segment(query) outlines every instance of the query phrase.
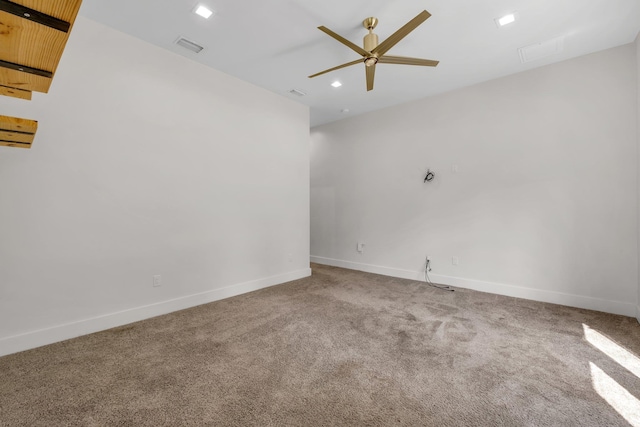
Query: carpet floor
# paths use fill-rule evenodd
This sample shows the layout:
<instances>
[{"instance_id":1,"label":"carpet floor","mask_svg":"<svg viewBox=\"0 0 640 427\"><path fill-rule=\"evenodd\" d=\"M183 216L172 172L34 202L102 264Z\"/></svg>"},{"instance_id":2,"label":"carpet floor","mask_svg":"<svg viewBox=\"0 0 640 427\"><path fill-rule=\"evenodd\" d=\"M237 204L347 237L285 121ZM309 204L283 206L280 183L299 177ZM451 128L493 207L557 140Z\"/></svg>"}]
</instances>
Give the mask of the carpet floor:
<instances>
[{"instance_id":1,"label":"carpet floor","mask_svg":"<svg viewBox=\"0 0 640 427\"><path fill-rule=\"evenodd\" d=\"M418 282L314 264L311 277L55 344L0 358L0 425L9 426L522 426L640 426L640 325L632 318L460 289L449 293Z\"/></svg>"}]
</instances>

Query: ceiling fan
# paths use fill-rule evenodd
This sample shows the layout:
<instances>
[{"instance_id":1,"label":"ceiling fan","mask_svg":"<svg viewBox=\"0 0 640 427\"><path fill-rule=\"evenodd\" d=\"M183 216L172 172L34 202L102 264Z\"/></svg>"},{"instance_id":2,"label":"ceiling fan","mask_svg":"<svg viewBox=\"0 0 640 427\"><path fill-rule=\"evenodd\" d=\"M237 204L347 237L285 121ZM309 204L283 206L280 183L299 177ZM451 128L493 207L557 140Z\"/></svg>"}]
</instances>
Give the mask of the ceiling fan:
<instances>
[{"instance_id":1,"label":"ceiling fan","mask_svg":"<svg viewBox=\"0 0 640 427\"><path fill-rule=\"evenodd\" d=\"M365 63L367 91L373 90L376 64L394 64L428 66L436 67L440 61L416 58L397 56L389 56L384 54L412 31L429 18L432 14L424 10L381 43L378 45L378 37L373 31L378 22L378 18L372 17L367 18L363 21L363 25L369 32L364 38L364 49L323 26L317 28L353 50L362 56L362 58L320 72L309 76L311 78L333 71L363 62Z\"/></svg>"}]
</instances>

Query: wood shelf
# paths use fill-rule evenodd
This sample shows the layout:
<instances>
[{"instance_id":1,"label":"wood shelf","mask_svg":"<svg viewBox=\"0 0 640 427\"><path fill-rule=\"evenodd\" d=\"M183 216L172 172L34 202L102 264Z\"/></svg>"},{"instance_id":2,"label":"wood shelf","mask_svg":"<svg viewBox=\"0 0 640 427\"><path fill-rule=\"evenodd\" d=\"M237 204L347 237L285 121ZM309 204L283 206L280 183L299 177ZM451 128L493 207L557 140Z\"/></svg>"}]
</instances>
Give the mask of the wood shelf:
<instances>
[{"instance_id":1,"label":"wood shelf","mask_svg":"<svg viewBox=\"0 0 640 427\"><path fill-rule=\"evenodd\" d=\"M20 89L0 85L0 95L4 95L27 100L32 100L32 91Z\"/></svg>"},{"instance_id":2,"label":"wood shelf","mask_svg":"<svg viewBox=\"0 0 640 427\"><path fill-rule=\"evenodd\" d=\"M0 87L47 93L65 47L73 24L76 18L82 0L0 0ZM0 90L0 94L26 99L23 92Z\"/></svg>"},{"instance_id":3,"label":"wood shelf","mask_svg":"<svg viewBox=\"0 0 640 427\"><path fill-rule=\"evenodd\" d=\"M0 0L0 94L31 101L33 91L48 93L49 89L79 10L82 0ZM38 121L5 116L0 116L0 146L27 148L31 148L38 125Z\"/></svg>"},{"instance_id":4,"label":"wood shelf","mask_svg":"<svg viewBox=\"0 0 640 427\"><path fill-rule=\"evenodd\" d=\"M6 116L0 116L0 146L27 148L31 148L38 126L38 122L34 120L25 119Z\"/></svg>"}]
</instances>

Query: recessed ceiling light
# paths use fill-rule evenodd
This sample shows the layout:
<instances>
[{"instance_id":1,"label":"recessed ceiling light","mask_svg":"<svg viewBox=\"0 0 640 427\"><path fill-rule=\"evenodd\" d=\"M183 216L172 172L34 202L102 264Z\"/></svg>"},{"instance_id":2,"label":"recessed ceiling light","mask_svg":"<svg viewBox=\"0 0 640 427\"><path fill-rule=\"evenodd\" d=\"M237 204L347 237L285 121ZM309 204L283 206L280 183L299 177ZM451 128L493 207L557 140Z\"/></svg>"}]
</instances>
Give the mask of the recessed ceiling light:
<instances>
[{"instance_id":1,"label":"recessed ceiling light","mask_svg":"<svg viewBox=\"0 0 640 427\"><path fill-rule=\"evenodd\" d=\"M195 13L200 16L206 19L210 18L213 13L213 11L206 7L202 5L200 5L195 9Z\"/></svg>"},{"instance_id":2,"label":"recessed ceiling light","mask_svg":"<svg viewBox=\"0 0 640 427\"><path fill-rule=\"evenodd\" d=\"M351 111L347 108L345 108L341 110L341 113L346 114L350 112Z\"/></svg>"},{"instance_id":3,"label":"recessed ceiling light","mask_svg":"<svg viewBox=\"0 0 640 427\"><path fill-rule=\"evenodd\" d=\"M334 81L331 85L332 86L335 88L337 88L343 85L338 81Z\"/></svg>"},{"instance_id":4,"label":"recessed ceiling light","mask_svg":"<svg viewBox=\"0 0 640 427\"><path fill-rule=\"evenodd\" d=\"M515 14L511 13L504 16L495 20L499 27L501 27L507 25L514 22L516 18Z\"/></svg>"}]
</instances>

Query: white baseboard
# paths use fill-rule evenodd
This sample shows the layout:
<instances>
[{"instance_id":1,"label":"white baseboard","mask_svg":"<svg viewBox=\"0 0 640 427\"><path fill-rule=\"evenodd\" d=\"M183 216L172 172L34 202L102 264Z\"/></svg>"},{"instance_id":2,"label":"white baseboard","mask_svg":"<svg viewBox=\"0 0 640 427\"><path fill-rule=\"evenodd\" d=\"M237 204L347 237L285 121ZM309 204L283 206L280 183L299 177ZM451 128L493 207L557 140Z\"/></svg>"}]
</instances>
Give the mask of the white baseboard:
<instances>
[{"instance_id":1,"label":"white baseboard","mask_svg":"<svg viewBox=\"0 0 640 427\"><path fill-rule=\"evenodd\" d=\"M640 324L640 306L639 304L636 308L636 318ZM637 297L640 298L640 295Z\"/></svg>"},{"instance_id":2,"label":"white baseboard","mask_svg":"<svg viewBox=\"0 0 640 427\"><path fill-rule=\"evenodd\" d=\"M436 283L501 295L533 300L604 312L632 317L636 317L640 322L640 308L631 303L627 303L544 290L522 287L517 286L442 275L430 275L431 280ZM380 266L315 256L311 256L311 262L395 277L413 280L424 281L423 272L398 269Z\"/></svg>"},{"instance_id":3,"label":"white baseboard","mask_svg":"<svg viewBox=\"0 0 640 427\"><path fill-rule=\"evenodd\" d=\"M177 298L161 302L60 325L0 339L0 356L6 355L26 350L96 332L124 325L157 316L227 298L306 277L311 276L311 269L307 268L278 275L233 285L222 288Z\"/></svg>"}]
</instances>

